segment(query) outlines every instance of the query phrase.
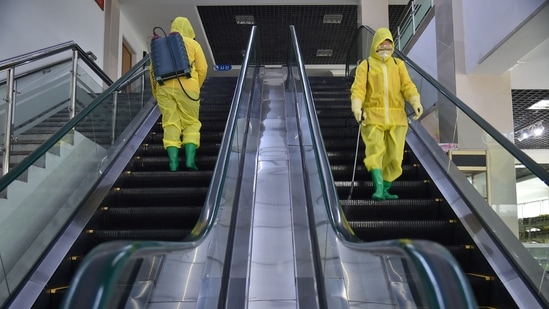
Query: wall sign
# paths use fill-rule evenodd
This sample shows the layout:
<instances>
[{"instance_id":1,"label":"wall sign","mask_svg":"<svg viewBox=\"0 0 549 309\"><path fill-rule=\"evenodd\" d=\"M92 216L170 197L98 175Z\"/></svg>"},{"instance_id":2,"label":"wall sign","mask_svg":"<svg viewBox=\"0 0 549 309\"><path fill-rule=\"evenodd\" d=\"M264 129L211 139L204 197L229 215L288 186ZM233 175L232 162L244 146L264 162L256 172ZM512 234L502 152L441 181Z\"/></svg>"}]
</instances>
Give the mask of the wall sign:
<instances>
[{"instance_id":1,"label":"wall sign","mask_svg":"<svg viewBox=\"0 0 549 309\"><path fill-rule=\"evenodd\" d=\"M214 71L230 71L232 68L233 67L229 64L222 64L218 65L215 65L213 68Z\"/></svg>"}]
</instances>

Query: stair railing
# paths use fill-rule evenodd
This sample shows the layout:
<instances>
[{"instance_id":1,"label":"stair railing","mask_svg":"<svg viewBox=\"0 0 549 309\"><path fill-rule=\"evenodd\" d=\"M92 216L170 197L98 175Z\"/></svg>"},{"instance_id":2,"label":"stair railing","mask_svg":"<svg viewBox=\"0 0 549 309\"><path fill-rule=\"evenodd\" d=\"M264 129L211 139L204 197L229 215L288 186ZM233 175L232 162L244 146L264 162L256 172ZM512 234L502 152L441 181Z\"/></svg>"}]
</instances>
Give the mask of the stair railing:
<instances>
[{"instance_id":1,"label":"stair railing","mask_svg":"<svg viewBox=\"0 0 549 309\"><path fill-rule=\"evenodd\" d=\"M99 66L94 62L95 58L93 54L86 52L77 44L72 41L63 43L0 61L0 71L7 71L6 86L7 84L5 102L6 100L4 131L4 142L3 146L2 177L9 171L14 128L15 120L16 103L15 96L17 92L17 83L16 68L28 65L35 65L37 61L58 56L62 53L71 50L71 74L69 103L70 119L74 118L76 111L76 101L78 71L78 63L80 59L107 85L111 85L113 82ZM33 109L36 114L25 116L29 119L34 118L44 111L40 109Z\"/></svg>"}]
</instances>

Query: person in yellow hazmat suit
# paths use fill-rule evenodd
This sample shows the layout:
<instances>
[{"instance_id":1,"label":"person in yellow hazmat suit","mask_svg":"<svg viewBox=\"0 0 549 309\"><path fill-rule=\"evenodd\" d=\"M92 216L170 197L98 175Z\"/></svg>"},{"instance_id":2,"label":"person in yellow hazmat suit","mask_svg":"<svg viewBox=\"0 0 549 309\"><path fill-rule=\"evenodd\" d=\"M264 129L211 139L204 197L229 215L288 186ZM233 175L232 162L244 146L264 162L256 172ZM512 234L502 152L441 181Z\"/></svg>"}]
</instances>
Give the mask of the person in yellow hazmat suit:
<instances>
[{"instance_id":1,"label":"person in yellow hazmat suit","mask_svg":"<svg viewBox=\"0 0 549 309\"><path fill-rule=\"evenodd\" d=\"M415 112L414 119L419 119L423 112L423 108L420 102L420 96L415 85L411 79L404 62L400 59L392 57L394 49L393 38L389 28L378 28L374 35L368 59L361 62L357 67L354 81L351 87L351 109L356 120L360 123L360 133L365 146L365 156L364 163L366 168L371 174L375 191L371 198L375 200L398 199L397 195L389 193L393 181L402 174L402 162L404 153L405 139L408 128L408 121L405 109L405 101L409 102Z\"/></svg>"},{"instance_id":2,"label":"person in yellow hazmat suit","mask_svg":"<svg viewBox=\"0 0 549 309\"><path fill-rule=\"evenodd\" d=\"M183 146L185 151L186 161L186 168L190 170L198 170L195 160L196 151L200 146L200 135L201 123L199 119L200 97L200 90L206 78L208 66L202 47L195 39L195 32L189 20L185 17L176 17L171 24L171 32L181 33L191 66L190 78L182 77L165 80L162 86L156 82L152 66L150 68L150 75L153 95L156 99L161 113L161 119L163 130L163 145L168 154L170 171L177 171L179 167L179 150Z\"/></svg>"}]
</instances>

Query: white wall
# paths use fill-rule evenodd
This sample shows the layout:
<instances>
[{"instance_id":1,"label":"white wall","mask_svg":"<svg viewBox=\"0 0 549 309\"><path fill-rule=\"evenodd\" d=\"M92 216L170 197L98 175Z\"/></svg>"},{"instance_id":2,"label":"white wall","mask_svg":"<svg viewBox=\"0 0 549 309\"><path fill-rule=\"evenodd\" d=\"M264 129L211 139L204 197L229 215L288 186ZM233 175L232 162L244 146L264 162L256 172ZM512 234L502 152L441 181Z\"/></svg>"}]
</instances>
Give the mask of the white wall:
<instances>
[{"instance_id":1,"label":"white wall","mask_svg":"<svg viewBox=\"0 0 549 309\"><path fill-rule=\"evenodd\" d=\"M120 29L119 46L121 46L124 41L129 47L134 54L133 59L133 65L134 65L141 60L143 55L143 51L149 53L149 49L148 42L151 39L142 35L136 31L136 26L132 22L131 18L128 18L122 10L121 14L120 25ZM119 63L118 74L119 78L121 74L121 63ZM120 47L118 59L121 59L122 51Z\"/></svg>"},{"instance_id":2,"label":"white wall","mask_svg":"<svg viewBox=\"0 0 549 309\"><path fill-rule=\"evenodd\" d=\"M543 4L545 0L485 0L481 1L475 0L463 0L463 28L465 47L465 59L466 73L469 73L487 56L505 39L512 34L515 29L529 16L533 13ZM532 49L532 45L524 46L525 53Z\"/></svg>"},{"instance_id":3,"label":"white wall","mask_svg":"<svg viewBox=\"0 0 549 309\"><path fill-rule=\"evenodd\" d=\"M85 51L92 51L97 57L97 64L102 65L103 59L104 13L94 1L90 0L1 0L0 5L0 50L0 60L2 60L69 41L74 41Z\"/></svg>"},{"instance_id":4,"label":"white wall","mask_svg":"<svg viewBox=\"0 0 549 309\"><path fill-rule=\"evenodd\" d=\"M437 70L437 60L436 37L435 16L431 19L429 23L421 34L417 41L410 50L407 55L409 58L430 75L436 79L438 75Z\"/></svg>"}]
</instances>

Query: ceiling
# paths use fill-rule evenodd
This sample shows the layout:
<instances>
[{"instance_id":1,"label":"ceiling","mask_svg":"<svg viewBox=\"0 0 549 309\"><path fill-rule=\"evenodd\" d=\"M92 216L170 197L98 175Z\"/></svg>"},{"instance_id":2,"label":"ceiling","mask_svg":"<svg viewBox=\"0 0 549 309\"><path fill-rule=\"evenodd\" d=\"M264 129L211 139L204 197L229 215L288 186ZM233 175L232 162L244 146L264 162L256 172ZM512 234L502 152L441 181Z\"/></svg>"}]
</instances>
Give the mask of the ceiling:
<instances>
[{"instance_id":1,"label":"ceiling","mask_svg":"<svg viewBox=\"0 0 549 309\"><path fill-rule=\"evenodd\" d=\"M223 0L187 0L183 5L177 0L144 0L119 0L125 15L134 24L137 31L145 37L150 36L153 27L160 26L169 29L171 21L175 16L187 16L193 25L198 39L205 47L209 63L221 64L240 65L249 37L251 25L247 24L239 25L235 23L235 15L253 15L258 29L261 58L262 64L285 64L288 48L289 26L294 24L305 65L321 65L344 64L347 50L357 27L357 0L319 0L285 0L277 1L278 5L272 5L271 1L263 0L231 1L229 7ZM512 68L502 68L511 70L513 111L515 132L537 121L542 121L547 128L542 136L530 138L515 142L520 149L549 149L549 109L541 110L531 110L527 108L542 98L549 99L549 79L547 75L549 67L549 30L541 29L546 39L526 55L521 55ZM389 0L389 28L394 29L408 1L404 0ZM339 14L343 16L341 23L337 26L322 23L325 14ZM318 57L315 52L319 49L330 49L334 51L331 57ZM512 54L499 51L497 54Z\"/></svg>"}]
</instances>

